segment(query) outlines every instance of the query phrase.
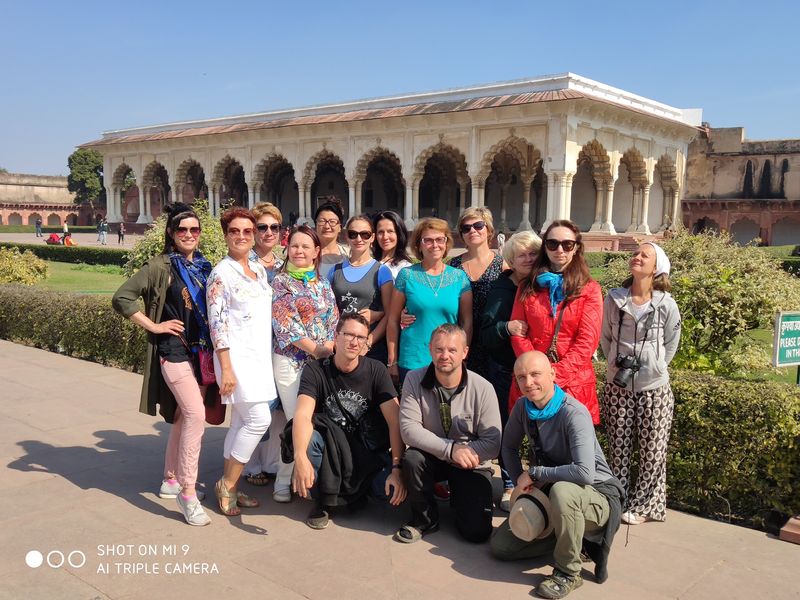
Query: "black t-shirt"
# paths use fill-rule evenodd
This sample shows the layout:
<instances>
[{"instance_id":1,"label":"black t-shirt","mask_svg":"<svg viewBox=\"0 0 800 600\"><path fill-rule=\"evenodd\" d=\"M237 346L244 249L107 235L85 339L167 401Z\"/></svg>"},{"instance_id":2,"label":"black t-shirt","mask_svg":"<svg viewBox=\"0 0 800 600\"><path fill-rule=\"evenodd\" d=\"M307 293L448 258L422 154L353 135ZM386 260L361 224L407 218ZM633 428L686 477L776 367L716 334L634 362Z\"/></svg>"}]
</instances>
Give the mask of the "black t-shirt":
<instances>
[{"instance_id":1,"label":"black t-shirt","mask_svg":"<svg viewBox=\"0 0 800 600\"><path fill-rule=\"evenodd\" d=\"M360 357L358 367L350 373L344 373L338 370L333 359L329 360L329 371L339 402L356 421L371 413L367 416L383 419L382 415L377 414L382 404L396 397L397 394L386 367L378 361L365 357ZM315 413L324 411L329 418L333 420L349 433L353 433L352 428L333 398L326 396L325 376L321 361L316 360L307 363L302 372L298 395L303 394L316 399Z\"/></svg>"},{"instance_id":2,"label":"black t-shirt","mask_svg":"<svg viewBox=\"0 0 800 600\"><path fill-rule=\"evenodd\" d=\"M161 318L161 322L177 319L184 323L184 331L181 337L170 334L160 334L157 340L159 356L170 362L194 362L194 355L187 347L186 341L190 347L200 339L200 329L194 314L194 308L190 293L173 264L171 268L171 282L167 290L167 294Z\"/></svg>"}]
</instances>

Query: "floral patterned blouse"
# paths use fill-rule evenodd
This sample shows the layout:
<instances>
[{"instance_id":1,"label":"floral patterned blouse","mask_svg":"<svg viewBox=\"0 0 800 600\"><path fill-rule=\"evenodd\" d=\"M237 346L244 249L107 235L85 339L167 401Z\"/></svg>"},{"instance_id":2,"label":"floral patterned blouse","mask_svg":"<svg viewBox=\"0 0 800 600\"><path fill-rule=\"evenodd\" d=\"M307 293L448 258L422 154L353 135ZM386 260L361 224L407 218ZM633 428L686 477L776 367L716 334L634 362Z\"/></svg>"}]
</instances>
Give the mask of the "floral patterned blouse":
<instances>
[{"instance_id":1,"label":"floral patterned blouse","mask_svg":"<svg viewBox=\"0 0 800 600\"><path fill-rule=\"evenodd\" d=\"M271 284L275 277L275 276L283 265L284 261L277 253L273 251L274 261L272 267L267 267L263 265L267 273L268 280ZM260 264L259 257L255 250L251 250L249 256L249 260Z\"/></svg>"},{"instance_id":2,"label":"floral patterned blouse","mask_svg":"<svg viewBox=\"0 0 800 600\"><path fill-rule=\"evenodd\" d=\"M473 371L488 379L488 365L492 355L480 345L477 333L481 315L485 309L489 291L502 272L503 260L502 256L496 255L479 279L475 281L470 280L473 296L473 334L467 359L468 369ZM450 266L464 271L462 263L462 256L451 258Z\"/></svg>"},{"instance_id":3,"label":"floral patterned blouse","mask_svg":"<svg viewBox=\"0 0 800 600\"><path fill-rule=\"evenodd\" d=\"M306 282L295 279L285 272L279 272L272 282L274 296L272 309L274 352L290 358L296 368L300 369L312 357L292 343L306 337L319 344L332 341L339 315L334 296L329 282L326 278L318 277L312 282Z\"/></svg>"}]
</instances>

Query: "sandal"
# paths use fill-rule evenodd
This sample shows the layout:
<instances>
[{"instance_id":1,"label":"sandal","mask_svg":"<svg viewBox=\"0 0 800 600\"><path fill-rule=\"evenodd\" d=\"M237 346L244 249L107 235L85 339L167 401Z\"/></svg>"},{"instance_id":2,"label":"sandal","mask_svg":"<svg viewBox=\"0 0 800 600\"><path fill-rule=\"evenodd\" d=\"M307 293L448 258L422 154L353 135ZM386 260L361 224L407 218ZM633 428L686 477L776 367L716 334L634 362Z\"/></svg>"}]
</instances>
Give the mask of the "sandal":
<instances>
[{"instance_id":1,"label":"sandal","mask_svg":"<svg viewBox=\"0 0 800 600\"><path fill-rule=\"evenodd\" d=\"M260 472L262 473L247 475L246 480L250 485L257 486L264 486L268 484L270 480L269 474L265 472Z\"/></svg>"},{"instance_id":2,"label":"sandal","mask_svg":"<svg viewBox=\"0 0 800 600\"><path fill-rule=\"evenodd\" d=\"M572 591L578 588L583 584L583 580L580 575L570 576L556 568L550 576L546 578L540 583L536 589L536 593L541 597L549 599L560 599L565 597Z\"/></svg>"},{"instance_id":3,"label":"sandal","mask_svg":"<svg viewBox=\"0 0 800 600\"><path fill-rule=\"evenodd\" d=\"M237 491L237 506L245 508L255 508L260 506L260 502L259 500L240 491Z\"/></svg>"},{"instance_id":4,"label":"sandal","mask_svg":"<svg viewBox=\"0 0 800 600\"><path fill-rule=\"evenodd\" d=\"M237 506L237 501L224 484L224 478L222 478L215 484L215 491L219 507L222 513L227 516L238 516L242 513Z\"/></svg>"},{"instance_id":5,"label":"sandal","mask_svg":"<svg viewBox=\"0 0 800 600\"><path fill-rule=\"evenodd\" d=\"M423 528L409 524L403 525L394 535L394 539L399 542L409 544L417 542L427 534L435 532L439 530L439 525L438 522Z\"/></svg>"}]
</instances>

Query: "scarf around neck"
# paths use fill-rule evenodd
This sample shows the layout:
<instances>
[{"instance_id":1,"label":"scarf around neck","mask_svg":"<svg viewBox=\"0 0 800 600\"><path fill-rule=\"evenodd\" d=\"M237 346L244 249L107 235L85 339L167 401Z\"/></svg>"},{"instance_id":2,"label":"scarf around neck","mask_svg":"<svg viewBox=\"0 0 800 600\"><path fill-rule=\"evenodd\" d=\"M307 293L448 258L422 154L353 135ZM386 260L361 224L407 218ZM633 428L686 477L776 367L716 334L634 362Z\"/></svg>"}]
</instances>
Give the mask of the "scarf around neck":
<instances>
[{"instance_id":1,"label":"scarf around neck","mask_svg":"<svg viewBox=\"0 0 800 600\"><path fill-rule=\"evenodd\" d=\"M292 277L300 281L309 282L314 281L317 276L315 267L313 265L309 267L297 267L292 263L287 261L286 266L286 272Z\"/></svg>"},{"instance_id":2,"label":"scarf around neck","mask_svg":"<svg viewBox=\"0 0 800 600\"><path fill-rule=\"evenodd\" d=\"M539 286L549 289L549 296L553 318L557 315L557 307L565 298L565 294L563 282L563 274L556 272L546 271L536 276L536 282Z\"/></svg>"},{"instance_id":3,"label":"scarf around neck","mask_svg":"<svg viewBox=\"0 0 800 600\"><path fill-rule=\"evenodd\" d=\"M528 397L524 398L525 408L529 419L534 420L548 420L556 414L563 404L565 397L565 392L556 384L554 384L554 394L545 407L539 409Z\"/></svg>"},{"instance_id":4,"label":"scarf around neck","mask_svg":"<svg viewBox=\"0 0 800 600\"><path fill-rule=\"evenodd\" d=\"M189 261L185 256L177 252L173 252L169 256L172 266L176 269L188 291L193 305L193 313L200 330L200 339L197 344L201 348L211 350L212 346L207 318L206 291L207 280L212 270L212 264L197 250L193 256L193 260Z\"/></svg>"}]
</instances>

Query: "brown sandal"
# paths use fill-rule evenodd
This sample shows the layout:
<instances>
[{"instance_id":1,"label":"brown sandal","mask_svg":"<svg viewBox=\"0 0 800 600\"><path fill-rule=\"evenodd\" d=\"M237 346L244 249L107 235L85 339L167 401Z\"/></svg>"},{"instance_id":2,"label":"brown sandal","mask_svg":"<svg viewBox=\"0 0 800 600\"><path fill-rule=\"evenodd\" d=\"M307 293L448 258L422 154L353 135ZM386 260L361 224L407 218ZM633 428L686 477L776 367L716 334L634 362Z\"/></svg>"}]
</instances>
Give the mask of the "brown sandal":
<instances>
[{"instance_id":1,"label":"brown sandal","mask_svg":"<svg viewBox=\"0 0 800 600\"><path fill-rule=\"evenodd\" d=\"M244 493L245 492L237 491L237 506L244 508L255 508L260 506L260 501L257 499Z\"/></svg>"},{"instance_id":2,"label":"brown sandal","mask_svg":"<svg viewBox=\"0 0 800 600\"><path fill-rule=\"evenodd\" d=\"M234 498L234 497L227 488L224 482L224 478L222 478L215 484L215 491L217 498L219 507L222 513L227 516L237 516L241 514L241 512L237 506L238 500Z\"/></svg>"}]
</instances>

